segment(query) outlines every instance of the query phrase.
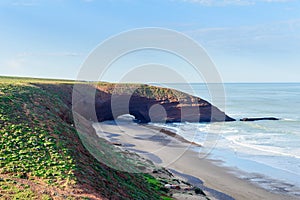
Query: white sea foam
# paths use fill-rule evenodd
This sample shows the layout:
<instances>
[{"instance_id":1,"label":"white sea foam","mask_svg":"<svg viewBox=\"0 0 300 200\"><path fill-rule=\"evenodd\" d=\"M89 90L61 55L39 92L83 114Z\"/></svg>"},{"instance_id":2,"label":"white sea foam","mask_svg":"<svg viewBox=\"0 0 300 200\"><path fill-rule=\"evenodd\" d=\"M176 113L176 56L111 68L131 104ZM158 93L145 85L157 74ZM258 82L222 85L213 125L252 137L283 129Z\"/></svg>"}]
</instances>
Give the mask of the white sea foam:
<instances>
[{"instance_id":1,"label":"white sea foam","mask_svg":"<svg viewBox=\"0 0 300 200\"><path fill-rule=\"evenodd\" d=\"M223 160L225 164L246 171L244 172L260 174L262 178L252 178L251 181L257 182L265 187L269 184L270 188L274 188L270 181L262 181L263 177L273 176L272 178L282 183L282 189L292 193L299 193L300 183L300 103L297 97L300 97L300 84L226 84L226 90L227 102L226 113L237 119L248 117L276 117L281 119L279 121L233 122L222 124L215 123L211 124L181 123L183 124L163 125L187 139L205 145L205 139L216 139L218 143L211 155L212 158ZM195 92L199 86L199 91L203 91L202 85L194 85ZM296 186L290 187L289 183Z\"/></svg>"},{"instance_id":2,"label":"white sea foam","mask_svg":"<svg viewBox=\"0 0 300 200\"><path fill-rule=\"evenodd\" d=\"M259 153L263 155L269 156L272 155L278 155L283 156L292 157L300 159L300 156L296 154L286 153L283 151L286 150L279 147L273 146L258 145L252 144L247 143L243 136L228 136L226 139L233 143L242 147L246 147L250 149L250 150L247 151L247 153L255 154L256 155Z\"/></svg>"}]
</instances>

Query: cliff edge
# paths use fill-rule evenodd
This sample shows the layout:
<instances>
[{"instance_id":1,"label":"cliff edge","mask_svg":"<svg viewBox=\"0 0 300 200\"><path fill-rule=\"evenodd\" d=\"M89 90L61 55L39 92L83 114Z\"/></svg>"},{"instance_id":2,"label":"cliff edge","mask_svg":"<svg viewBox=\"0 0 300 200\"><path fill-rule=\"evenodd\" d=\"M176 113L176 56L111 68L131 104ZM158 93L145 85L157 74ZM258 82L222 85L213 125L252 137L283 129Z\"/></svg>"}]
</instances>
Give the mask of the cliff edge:
<instances>
[{"instance_id":1,"label":"cliff edge","mask_svg":"<svg viewBox=\"0 0 300 200\"><path fill-rule=\"evenodd\" d=\"M208 102L198 97L194 96L172 89L146 85L132 84L122 84L100 83L96 85L97 88L95 100L96 113L98 121L112 120L117 117L124 114L130 114L134 116L138 122L142 123L155 122L164 122L168 123L177 122L211 122L232 121L236 121Z\"/></svg>"}]
</instances>

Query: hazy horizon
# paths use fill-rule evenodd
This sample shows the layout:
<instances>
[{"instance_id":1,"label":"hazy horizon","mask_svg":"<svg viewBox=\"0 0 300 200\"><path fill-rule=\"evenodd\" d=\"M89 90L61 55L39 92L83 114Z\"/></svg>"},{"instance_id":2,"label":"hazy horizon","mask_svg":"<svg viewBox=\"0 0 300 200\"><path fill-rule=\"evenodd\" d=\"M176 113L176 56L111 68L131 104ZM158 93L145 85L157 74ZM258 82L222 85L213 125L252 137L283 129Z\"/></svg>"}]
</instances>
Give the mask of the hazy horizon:
<instances>
[{"instance_id":1,"label":"hazy horizon","mask_svg":"<svg viewBox=\"0 0 300 200\"><path fill-rule=\"evenodd\" d=\"M300 84L300 80L299 82L230 82L214 83L196 82L186 82L188 83L180 82L149 82L145 83L139 82L117 82L105 80L100 80L102 81L90 81L93 82L100 82L119 83L133 83L152 84L291 84L295 83L296 84ZM33 79L38 79L53 80L57 80L76 81L83 81L90 82L87 80L83 80L69 79L67 78L63 79L52 77L40 77L22 76L16 76L4 75L0 75L0 78L5 77L3 78L8 78Z\"/></svg>"}]
</instances>

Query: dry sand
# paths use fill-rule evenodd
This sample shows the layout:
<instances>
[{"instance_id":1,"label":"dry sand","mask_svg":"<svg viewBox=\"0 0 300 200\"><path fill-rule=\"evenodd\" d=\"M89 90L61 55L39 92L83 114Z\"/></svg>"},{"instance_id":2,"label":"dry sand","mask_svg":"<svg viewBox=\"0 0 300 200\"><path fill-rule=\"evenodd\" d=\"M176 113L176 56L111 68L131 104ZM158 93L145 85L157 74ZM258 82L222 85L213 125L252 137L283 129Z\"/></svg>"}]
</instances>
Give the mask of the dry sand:
<instances>
[{"instance_id":1,"label":"dry sand","mask_svg":"<svg viewBox=\"0 0 300 200\"><path fill-rule=\"evenodd\" d=\"M274 200L297 199L293 197L280 194L276 194L259 187L245 180L239 178L230 173L233 169L218 166L212 160L200 158L198 153L189 149L191 144L178 141L174 138L160 132L159 130L151 128L151 126L143 126L126 121L120 120L117 126L111 122L107 123L105 122L96 128L99 136L101 137L108 136L107 134L113 134L115 137L109 137L109 140L130 146L129 143L135 146L125 148L136 152L143 156L148 158L160 166L175 170L181 173L190 175L200 179L203 181L205 186L226 194L238 200L256 200L269 199ZM107 133L103 135L101 132Z\"/></svg>"}]
</instances>

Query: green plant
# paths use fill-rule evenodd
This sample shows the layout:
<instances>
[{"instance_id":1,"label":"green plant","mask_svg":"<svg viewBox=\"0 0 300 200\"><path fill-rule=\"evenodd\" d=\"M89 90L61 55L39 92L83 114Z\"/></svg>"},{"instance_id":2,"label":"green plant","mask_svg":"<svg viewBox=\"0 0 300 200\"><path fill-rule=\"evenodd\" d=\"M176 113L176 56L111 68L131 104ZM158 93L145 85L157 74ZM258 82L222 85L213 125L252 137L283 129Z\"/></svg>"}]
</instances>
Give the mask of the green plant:
<instances>
[{"instance_id":1,"label":"green plant","mask_svg":"<svg viewBox=\"0 0 300 200\"><path fill-rule=\"evenodd\" d=\"M21 180L27 184L21 185L0 180L1 194L3 190L4 198L11 199L15 198L40 199L40 198L51 199L51 195L44 194L40 197L37 191L31 189L30 184L43 184L44 189L48 187L59 188L76 188L85 189L84 185L89 185L97 193L107 198L112 197L126 199L158 199L162 196L166 196L165 192L161 190L162 185L159 181L152 177L141 174L132 174L113 170L94 158L86 148L82 144L77 132L73 125L74 123L72 118L71 107L72 81L47 80L35 79L24 79L0 77L0 174L11 177L15 180ZM116 160L122 165L128 167L135 162L139 162L120 152L115 150L115 148L104 140L97 137L93 138L96 144L104 147L107 151L103 153L99 151L94 152L104 159L110 156L115 156ZM140 92L146 95L152 95L152 91L146 85L144 90ZM107 84L107 88L115 85L113 84ZM65 198L75 199L72 195ZM147 165L144 163L138 163L141 165ZM13 191L10 190L14 184Z\"/></svg>"}]
</instances>

